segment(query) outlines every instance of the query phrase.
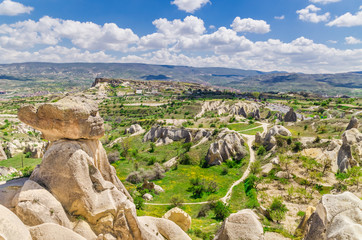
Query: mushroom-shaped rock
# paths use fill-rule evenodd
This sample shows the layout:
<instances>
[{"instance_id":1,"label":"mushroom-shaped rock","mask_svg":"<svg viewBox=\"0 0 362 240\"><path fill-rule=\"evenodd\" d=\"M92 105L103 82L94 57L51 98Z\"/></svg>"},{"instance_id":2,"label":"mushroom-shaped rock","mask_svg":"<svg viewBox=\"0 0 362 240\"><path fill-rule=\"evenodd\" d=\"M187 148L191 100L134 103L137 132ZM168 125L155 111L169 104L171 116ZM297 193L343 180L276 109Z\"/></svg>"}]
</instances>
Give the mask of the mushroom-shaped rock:
<instances>
[{"instance_id":1,"label":"mushroom-shaped rock","mask_svg":"<svg viewBox=\"0 0 362 240\"><path fill-rule=\"evenodd\" d=\"M138 217L138 219L141 225L145 230L146 239L157 239L162 240L165 238L168 240L191 240L191 239L177 224L172 221L171 221L167 219L144 216L142 217Z\"/></svg>"},{"instance_id":2,"label":"mushroom-shaped rock","mask_svg":"<svg viewBox=\"0 0 362 240\"><path fill-rule=\"evenodd\" d=\"M297 120L297 114L295 113L293 108L289 108L291 109L285 114L284 119L285 122L296 122Z\"/></svg>"},{"instance_id":3,"label":"mushroom-shaped rock","mask_svg":"<svg viewBox=\"0 0 362 240\"><path fill-rule=\"evenodd\" d=\"M85 238L69 229L53 223L45 223L43 224L31 227L29 229L33 240L82 240L86 240Z\"/></svg>"},{"instance_id":4,"label":"mushroom-shaped rock","mask_svg":"<svg viewBox=\"0 0 362 240\"><path fill-rule=\"evenodd\" d=\"M176 223L181 229L185 231L185 232L189 230L191 226L191 217L186 212L181 209L177 207L170 209L169 211L164 214L163 218L170 220Z\"/></svg>"},{"instance_id":5,"label":"mushroom-shaped rock","mask_svg":"<svg viewBox=\"0 0 362 240\"><path fill-rule=\"evenodd\" d=\"M312 215L308 221L307 233L304 239L306 240L325 239L361 239L362 233L362 200L350 192L344 192L344 193L336 195L327 194L322 196L321 202L317 205L316 210Z\"/></svg>"},{"instance_id":6,"label":"mushroom-shaped rock","mask_svg":"<svg viewBox=\"0 0 362 240\"><path fill-rule=\"evenodd\" d=\"M265 133L265 131L263 134L257 133L255 138L255 142L259 144L262 144L268 150L272 149L276 144L276 140L275 137L276 135L285 136L292 136L291 132L287 129L285 127L278 125L276 125L271 128Z\"/></svg>"},{"instance_id":7,"label":"mushroom-shaped rock","mask_svg":"<svg viewBox=\"0 0 362 240\"><path fill-rule=\"evenodd\" d=\"M350 130L350 129L354 128L358 129L358 124L359 126L358 119L354 116L353 116L350 121L346 129L346 130Z\"/></svg>"},{"instance_id":8,"label":"mushroom-shaped rock","mask_svg":"<svg viewBox=\"0 0 362 240\"><path fill-rule=\"evenodd\" d=\"M224 222L221 228L214 239L215 240L264 240L263 233L263 228L256 215L251 209L245 209L230 215Z\"/></svg>"},{"instance_id":9,"label":"mushroom-shaped rock","mask_svg":"<svg viewBox=\"0 0 362 240\"><path fill-rule=\"evenodd\" d=\"M205 158L209 165L220 165L224 161L232 157L240 160L248 154L244 145L244 141L240 134L235 131L227 130L225 129L221 132L220 132L217 138L217 141L211 144L207 154Z\"/></svg>"},{"instance_id":10,"label":"mushroom-shaped rock","mask_svg":"<svg viewBox=\"0 0 362 240\"><path fill-rule=\"evenodd\" d=\"M191 142L192 140L192 136L191 132L187 129L181 128L163 127L159 126L156 126L151 128L151 130L147 133L145 135L143 139L144 142L149 141L156 142L156 145L160 145L172 143L174 141L179 141L184 140L184 142Z\"/></svg>"},{"instance_id":11,"label":"mushroom-shaped rock","mask_svg":"<svg viewBox=\"0 0 362 240\"><path fill-rule=\"evenodd\" d=\"M32 240L32 238L28 229L15 214L8 209L2 205L0 205L0 239L11 240Z\"/></svg>"},{"instance_id":12,"label":"mushroom-shaped rock","mask_svg":"<svg viewBox=\"0 0 362 240\"><path fill-rule=\"evenodd\" d=\"M26 225L31 226L39 225L43 223L53 223L61 225L70 229L71 225L62 206L53 195L34 181L29 180L25 182L25 183L20 192L14 200L15 202L15 212L17 215Z\"/></svg>"},{"instance_id":13,"label":"mushroom-shaped rock","mask_svg":"<svg viewBox=\"0 0 362 240\"><path fill-rule=\"evenodd\" d=\"M46 103L36 107L32 105L23 106L19 109L18 118L23 122L42 132L45 139L52 141L64 138L67 139L100 139L104 134L104 130L103 119L99 116L97 104L84 98L78 97L68 96L54 103Z\"/></svg>"},{"instance_id":14,"label":"mushroom-shaped rock","mask_svg":"<svg viewBox=\"0 0 362 240\"><path fill-rule=\"evenodd\" d=\"M352 129L345 131L342 136L343 143L338 152L337 164L340 171L345 171L349 168L354 166L357 165L357 161L353 158L353 153L360 157L362 157L362 134L357 130L359 129L352 128Z\"/></svg>"}]
</instances>

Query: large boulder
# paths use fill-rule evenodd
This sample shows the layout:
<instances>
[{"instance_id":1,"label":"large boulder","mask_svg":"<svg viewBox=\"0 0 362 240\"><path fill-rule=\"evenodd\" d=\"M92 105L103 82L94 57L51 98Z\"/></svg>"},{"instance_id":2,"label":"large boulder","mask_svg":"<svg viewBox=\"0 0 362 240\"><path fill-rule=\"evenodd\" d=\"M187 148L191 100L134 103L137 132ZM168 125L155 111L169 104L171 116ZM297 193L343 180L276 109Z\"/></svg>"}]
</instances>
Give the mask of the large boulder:
<instances>
[{"instance_id":1,"label":"large boulder","mask_svg":"<svg viewBox=\"0 0 362 240\"><path fill-rule=\"evenodd\" d=\"M158 218L152 217L145 216L141 217L137 217L141 225L145 230L145 233L146 239L152 239L163 240L164 238L168 240L191 240L191 238L175 223L167 219L162 218Z\"/></svg>"},{"instance_id":2,"label":"large boulder","mask_svg":"<svg viewBox=\"0 0 362 240\"><path fill-rule=\"evenodd\" d=\"M97 238L97 236L93 231L87 222L83 220L78 220L78 221L74 223L74 226L73 231L77 233L88 240L96 240Z\"/></svg>"},{"instance_id":3,"label":"large boulder","mask_svg":"<svg viewBox=\"0 0 362 240\"><path fill-rule=\"evenodd\" d=\"M1 205L0 206L0 239L9 240L32 240L32 238L28 229L15 214L5 207Z\"/></svg>"},{"instance_id":4,"label":"large boulder","mask_svg":"<svg viewBox=\"0 0 362 240\"><path fill-rule=\"evenodd\" d=\"M290 131L284 127L280 125L275 125L266 132L262 133L264 134L257 133L255 136L255 143L261 144L262 145L268 150L272 149L276 144L276 141L275 136L278 136L276 135L287 137L292 135Z\"/></svg>"},{"instance_id":5,"label":"large boulder","mask_svg":"<svg viewBox=\"0 0 362 240\"><path fill-rule=\"evenodd\" d=\"M4 206L13 211L15 211L15 207L13 199L20 191L24 184L27 180L29 178L17 178L4 182L5 183L0 183L0 204Z\"/></svg>"},{"instance_id":6,"label":"large boulder","mask_svg":"<svg viewBox=\"0 0 362 240\"><path fill-rule=\"evenodd\" d=\"M291 109L285 114L284 119L285 122L296 122L297 120L297 114L295 113L293 108L289 108Z\"/></svg>"},{"instance_id":7,"label":"large boulder","mask_svg":"<svg viewBox=\"0 0 362 240\"><path fill-rule=\"evenodd\" d=\"M53 223L45 223L43 224L31 227L29 229L33 240L86 240L86 238L85 238L80 235L69 229Z\"/></svg>"},{"instance_id":8,"label":"large boulder","mask_svg":"<svg viewBox=\"0 0 362 240\"><path fill-rule=\"evenodd\" d=\"M357 165L357 161L354 159L353 155L360 157L358 158L362 158L362 133L359 132L357 128L353 128L349 130L348 130L343 133L342 138L343 143L338 152L337 164L340 171L345 171L349 168L354 166Z\"/></svg>"},{"instance_id":9,"label":"large boulder","mask_svg":"<svg viewBox=\"0 0 362 240\"><path fill-rule=\"evenodd\" d=\"M156 142L156 145L168 144L173 142L174 141L179 141L184 140L184 142L191 142L192 140L192 136L191 132L187 129L183 128L176 128L168 127L156 126L151 128L151 130L147 133L145 135L143 139L144 142L149 141Z\"/></svg>"},{"instance_id":10,"label":"large boulder","mask_svg":"<svg viewBox=\"0 0 362 240\"><path fill-rule=\"evenodd\" d=\"M223 162L231 158L232 157L239 160L247 155L246 149L244 145L244 141L240 134L235 131L225 129L220 132L217 138L216 142L212 143L205 158L209 165L219 165Z\"/></svg>"},{"instance_id":11,"label":"large boulder","mask_svg":"<svg viewBox=\"0 0 362 240\"><path fill-rule=\"evenodd\" d=\"M257 216L251 209L245 209L230 215L224 222L222 226L213 240L264 240L263 233L263 226L259 221Z\"/></svg>"},{"instance_id":12,"label":"large boulder","mask_svg":"<svg viewBox=\"0 0 362 240\"><path fill-rule=\"evenodd\" d=\"M42 132L45 139L52 141L64 138L69 139L98 139L104 135L103 119L99 116L97 104L84 98L68 96L54 103L46 103L36 107L32 105L23 106L19 109L18 118L23 122Z\"/></svg>"},{"instance_id":13,"label":"large boulder","mask_svg":"<svg viewBox=\"0 0 362 240\"><path fill-rule=\"evenodd\" d=\"M113 233L114 235L132 239L131 235L141 237L141 233L137 223L135 207L129 194L117 177L115 170L108 162L106 153L99 140L59 140L52 143L45 154L42 162L34 171L30 179L46 187L58 200L69 214L84 217L90 224L97 234L104 233Z\"/></svg>"},{"instance_id":14,"label":"large boulder","mask_svg":"<svg viewBox=\"0 0 362 240\"><path fill-rule=\"evenodd\" d=\"M191 228L191 217L186 212L181 209L177 207L170 209L169 211L164 214L163 218L170 220L176 223L182 230L186 232L187 231Z\"/></svg>"},{"instance_id":15,"label":"large boulder","mask_svg":"<svg viewBox=\"0 0 362 240\"><path fill-rule=\"evenodd\" d=\"M132 125L128 128L126 128L124 133L127 134L134 134L139 132L143 130L143 129L139 124L135 124L133 125Z\"/></svg>"},{"instance_id":16,"label":"large boulder","mask_svg":"<svg viewBox=\"0 0 362 240\"><path fill-rule=\"evenodd\" d=\"M2 144L0 141L0 161L8 159L7 158L7 156L2 146Z\"/></svg>"},{"instance_id":17,"label":"large boulder","mask_svg":"<svg viewBox=\"0 0 362 240\"><path fill-rule=\"evenodd\" d=\"M307 233L304 239L307 240L313 240L318 239L322 240L327 239L359 239L362 235L362 200L357 197L353 194L349 192L344 192L344 193L336 195L327 194L322 196L321 202L317 205L316 210L312 215L308 221Z\"/></svg>"},{"instance_id":18,"label":"large boulder","mask_svg":"<svg viewBox=\"0 0 362 240\"><path fill-rule=\"evenodd\" d=\"M6 167L0 166L0 176L7 176L12 174L16 174L19 175L19 173L15 168L11 167Z\"/></svg>"},{"instance_id":19,"label":"large boulder","mask_svg":"<svg viewBox=\"0 0 362 240\"><path fill-rule=\"evenodd\" d=\"M312 206L308 206L303 217L296 230L295 235L299 237L304 237L305 234L307 229L308 221L312 214L315 212L316 208Z\"/></svg>"},{"instance_id":20,"label":"large boulder","mask_svg":"<svg viewBox=\"0 0 362 240\"><path fill-rule=\"evenodd\" d=\"M358 119L354 116L353 116L350 121L346 129L346 130L350 130L350 129L354 128L358 129L359 123L358 124Z\"/></svg>"},{"instance_id":21,"label":"large boulder","mask_svg":"<svg viewBox=\"0 0 362 240\"><path fill-rule=\"evenodd\" d=\"M71 228L71 224L62 206L53 195L41 186L34 181L28 180L21 189L20 193L14 198L15 212L17 215L26 225L31 226L39 225L45 223L53 223L61 225L68 228Z\"/></svg>"}]
</instances>

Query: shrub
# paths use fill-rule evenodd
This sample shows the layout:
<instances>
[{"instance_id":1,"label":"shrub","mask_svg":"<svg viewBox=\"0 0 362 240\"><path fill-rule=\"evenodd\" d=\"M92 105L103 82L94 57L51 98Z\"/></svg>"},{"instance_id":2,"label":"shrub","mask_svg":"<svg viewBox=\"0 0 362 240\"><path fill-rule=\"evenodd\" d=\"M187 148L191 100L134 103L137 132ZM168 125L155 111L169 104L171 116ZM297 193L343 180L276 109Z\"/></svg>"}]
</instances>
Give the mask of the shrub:
<instances>
[{"instance_id":1,"label":"shrub","mask_svg":"<svg viewBox=\"0 0 362 240\"><path fill-rule=\"evenodd\" d=\"M187 142L189 143L184 143L182 146L182 148L186 151L184 152L189 152L193 144L192 142Z\"/></svg>"},{"instance_id":2,"label":"shrub","mask_svg":"<svg viewBox=\"0 0 362 240\"><path fill-rule=\"evenodd\" d=\"M298 141L299 142L295 142L294 145L293 149L296 153L297 152L302 150L302 143Z\"/></svg>"},{"instance_id":3,"label":"shrub","mask_svg":"<svg viewBox=\"0 0 362 240\"><path fill-rule=\"evenodd\" d=\"M150 144L150 148L149 152L152 153L155 151L155 147L156 147L155 143L151 142Z\"/></svg>"},{"instance_id":4,"label":"shrub","mask_svg":"<svg viewBox=\"0 0 362 240\"><path fill-rule=\"evenodd\" d=\"M136 207L136 209L143 210L145 206L144 202L146 201L141 197L143 196L137 196L135 197L134 198L134 203Z\"/></svg>"},{"instance_id":5,"label":"shrub","mask_svg":"<svg viewBox=\"0 0 362 240\"><path fill-rule=\"evenodd\" d=\"M218 185L215 181L211 181L208 183L207 190L205 190L209 193L215 193L217 192L219 188L218 189Z\"/></svg>"},{"instance_id":6,"label":"shrub","mask_svg":"<svg viewBox=\"0 0 362 240\"><path fill-rule=\"evenodd\" d=\"M259 147L257 151L257 155L260 155L261 156L265 154L266 152L266 150L264 146L263 145L259 146Z\"/></svg>"},{"instance_id":7,"label":"shrub","mask_svg":"<svg viewBox=\"0 0 362 240\"><path fill-rule=\"evenodd\" d=\"M203 205L198 213L197 218L204 217L206 217L208 213L211 209L210 204L206 204L204 205Z\"/></svg>"},{"instance_id":8,"label":"shrub","mask_svg":"<svg viewBox=\"0 0 362 240\"><path fill-rule=\"evenodd\" d=\"M174 207L181 207L183 204L184 199L181 196L177 195L175 196L173 196L170 200L171 206Z\"/></svg>"},{"instance_id":9,"label":"shrub","mask_svg":"<svg viewBox=\"0 0 362 240\"><path fill-rule=\"evenodd\" d=\"M191 165L192 161L192 160L188 153L184 153L186 154L181 154L180 159L180 164L185 165Z\"/></svg>"},{"instance_id":10,"label":"shrub","mask_svg":"<svg viewBox=\"0 0 362 240\"><path fill-rule=\"evenodd\" d=\"M227 175L228 173L228 168L224 167L221 172L221 175Z\"/></svg>"},{"instance_id":11,"label":"shrub","mask_svg":"<svg viewBox=\"0 0 362 240\"><path fill-rule=\"evenodd\" d=\"M115 152L112 152L107 155L109 163L113 163L119 160L120 158L120 153L117 151L113 151Z\"/></svg>"},{"instance_id":12,"label":"shrub","mask_svg":"<svg viewBox=\"0 0 362 240\"><path fill-rule=\"evenodd\" d=\"M261 166L260 161L256 161L250 164L250 172L255 175L255 174L259 174L257 173L261 172Z\"/></svg>"},{"instance_id":13,"label":"shrub","mask_svg":"<svg viewBox=\"0 0 362 240\"><path fill-rule=\"evenodd\" d=\"M230 215L230 210L229 206L220 201L217 201L213 210L215 215L215 218L218 220L222 220L222 221Z\"/></svg>"},{"instance_id":14,"label":"shrub","mask_svg":"<svg viewBox=\"0 0 362 240\"><path fill-rule=\"evenodd\" d=\"M282 199L281 197L275 197L274 196L273 201L268 210L272 219L276 221L278 223L285 218L285 215L288 210L285 204L283 204Z\"/></svg>"}]
</instances>

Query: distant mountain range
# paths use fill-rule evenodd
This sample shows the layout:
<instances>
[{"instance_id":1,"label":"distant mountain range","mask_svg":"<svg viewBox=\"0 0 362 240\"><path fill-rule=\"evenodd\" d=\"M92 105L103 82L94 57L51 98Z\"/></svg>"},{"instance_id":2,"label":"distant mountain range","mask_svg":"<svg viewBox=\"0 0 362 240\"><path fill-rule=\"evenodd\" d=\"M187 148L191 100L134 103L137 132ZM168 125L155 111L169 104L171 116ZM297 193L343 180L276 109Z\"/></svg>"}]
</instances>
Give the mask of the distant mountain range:
<instances>
[{"instance_id":1,"label":"distant mountain range","mask_svg":"<svg viewBox=\"0 0 362 240\"><path fill-rule=\"evenodd\" d=\"M199 68L183 66L159 65L128 63L34 63L4 64L0 65L0 83L5 81L13 87L20 86L41 86L45 85L49 87L54 86L66 88L68 86L84 88L90 87L96 77L115 78L142 80L161 80L193 82L222 87L237 89L241 91L275 91L279 92L298 91L303 91L331 95L344 94L354 96L362 96L362 72L356 72L333 74L310 74L279 72L264 72L253 70L246 70L227 68L210 67L208 68ZM3 84L0 84L0 90L9 90Z\"/></svg>"}]
</instances>

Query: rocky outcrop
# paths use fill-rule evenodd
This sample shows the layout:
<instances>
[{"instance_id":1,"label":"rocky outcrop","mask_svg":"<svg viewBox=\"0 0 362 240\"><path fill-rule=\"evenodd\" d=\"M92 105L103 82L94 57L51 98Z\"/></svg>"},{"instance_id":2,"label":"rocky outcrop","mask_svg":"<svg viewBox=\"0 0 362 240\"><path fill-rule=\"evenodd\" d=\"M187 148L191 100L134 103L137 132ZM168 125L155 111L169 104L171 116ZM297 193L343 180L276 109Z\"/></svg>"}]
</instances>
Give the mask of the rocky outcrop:
<instances>
[{"instance_id":1,"label":"rocky outcrop","mask_svg":"<svg viewBox=\"0 0 362 240\"><path fill-rule=\"evenodd\" d=\"M74 97L68 96L54 103L46 103L36 107L32 105L21 107L18 113L18 118L23 122L42 132L45 139L52 141L64 138L67 139L98 139L104 135L103 119L99 116L97 104L84 98L78 97Z\"/></svg>"},{"instance_id":2,"label":"rocky outcrop","mask_svg":"<svg viewBox=\"0 0 362 240\"><path fill-rule=\"evenodd\" d=\"M27 225L36 225L29 229L33 239L84 239L84 235L88 239L112 239L143 240L164 239L158 237L162 235L169 239L177 239L172 236L186 236L181 239L188 239L186 234L173 222L169 223L164 219L154 221L159 232L150 233L137 219L135 206L131 197L116 175L115 169L109 164L105 150L98 138L103 135L103 122L93 104L87 101L69 97L54 104L45 104L35 108L28 106L19 109L19 117L23 120L40 130L46 138L53 141L49 145L40 165L35 168L31 176L14 199L16 212ZM68 221L68 216L73 216L69 219L84 219L85 223L76 226L72 232L72 224ZM173 229L173 233L168 232L168 228ZM64 126L72 128L73 133ZM47 122L52 127L46 127ZM75 231L82 233L80 236ZM160 232L165 230L165 235ZM54 126L55 122L60 126ZM29 119L30 115L34 119Z\"/></svg>"},{"instance_id":3,"label":"rocky outcrop","mask_svg":"<svg viewBox=\"0 0 362 240\"><path fill-rule=\"evenodd\" d=\"M187 231L191 228L191 218L186 212L181 209L177 207L170 209L169 211L164 214L163 218L170 220L177 224L182 230L186 232Z\"/></svg>"},{"instance_id":4,"label":"rocky outcrop","mask_svg":"<svg viewBox=\"0 0 362 240\"><path fill-rule=\"evenodd\" d=\"M87 222L83 220L78 220L74 225L73 231L77 233L83 237L88 240L96 240L97 238L97 236L93 231Z\"/></svg>"},{"instance_id":5,"label":"rocky outcrop","mask_svg":"<svg viewBox=\"0 0 362 240\"><path fill-rule=\"evenodd\" d=\"M7 158L7 156L2 146L2 142L0 142L0 161L8 159Z\"/></svg>"},{"instance_id":6,"label":"rocky outcrop","mask_svg":"<svg viewBox=\"0 0 362 240\"><path fill-rule=\"evenodd\" d=\"M279 125L275 125L266 132L262 133L264 134L257 133L255 136L255 143L263 145L267 150L269 150L273 148L276 144L276 141L275 136L278 135L286 137L288 136L292 136L291 132L287 129L284 127Z\"/></svg>"},{"instance_id":7,"label":"rocky outcrop","mask_svg":"<svg viewBox=\"0 0 362 240\"><path fill-rule=\"evenodd\" d=\"M28 229L15 214L5 207L1 205L0 206L0 239L9 240L15 240L19 239L24 240L32 240L32 238Z\"/></svg>"},{"instance_id":8,"label":"rocky outcrop","mask_svg":"<svg viewBox=\"0 0 362 240\"><path fill-rule=\"evenodd\" d=\"M232 158L240 160L248 154L244 145L244 141L240 134L235 131L225 129L220 132L217 138L216 142L212 143L205 158L209 165L219 165L228 159Z\"/></svg>"},{"instance_id":9,"label":"rocky outcrop","mask_svg":"<svg viewBox=\"0 0 362 240\"><path fill-rule=\"evenodd\" d=\"M354 116L353 116L350 121L346 129L346 130L350 130L350 129L354 128L358 129L359 123L358 124L358 119Z\"/></svg>"},{"instance_id":10,"label":"rocky outcrop","mask_svg":"<svg viewBox=\"0 0 362 240\"><path fill-rule=\"evenodd\" d=\"M16 178L3 183L0 182L0 204L4 206L13 211L15 211L14 198L20 191L22 187L27 180L27 178Z\"/></svg>"},{"instance_id":11,"label":"rocky outcrop","mask_svg":"<svg viewBox=\"0 0 362 240\"><path fill-rule=\"evenodd\" d=\"M0 166L0 176L7 176L11 174L15 174L13 173L17 174L18 172L15 168L11 167L6 167Z\"/></svg>"},{"instance_id":12,"label":"rocky outcrop","mask_svg":"<svg viewBox=\"0 0 362 240\"><path fill-rule=\"evenodd\" d=\"M308 206L308 207L305 212L305 214L302 219L296 230L295 235L299 237L304 237L305 233L306 233L308 221L314 212L315 212L316 208L312 206Z\"/></svg>"},{"instance_id":13,"label":"rocky outcrop","mask_svg":"<svg viewBox=\"0 0 362 240\"><path fill-rule=\"evenodd\" d=\"M214 239L215 240L262 240L264 239L263 234L263 227L255 213L249 209L245 209L230 215L224 222L222 226Z\"/></svg>"},{"instance_id":14,"label":"rocky outcrop","mask_svg":"<svg viewBox=\"0 0 362 240\"><path fill-rule=\"evenodd\" d=\"M147 234L145 234L147 238L145 239L157 239L162 240L165 238L169 240L191 240L191 238L176 224L168 219L144 216L142 217L138 217L138 219L140 223L145 230Z\"/></svg>"},{"instance_id":15,"label":"rocky outcrop","mask_svg":"<svg viewBox=\"0 0 362 240\"><path fill-rule=\"evenodd\" d=\"M242 116L244 117L253 116L260 118L259 107L260 106L256 103L250 102L238 102L233 104L229 104L223 101L207 101L202 105L202 109L201 112L196 115L196 118L202 117L205 112L210 111L217 111L217 114L220 115L224 114Z\"/></svg>"},{"instance_id":16,"label":"rocky outcrop","mask_svg":"<svg viewBox=\"0 0 362 240\"><path fill-rule=\"evenodd\" d=\"M143 129L139 124L136 124L132 125L128 128L126 128L124 134L134 134L139 132L143 130Z\"/></svg>"},{"instance_id":17,"label":"rocky outcrop","mask_svg":"<svg viewBox=\"0 0 362 240\"><path fill-rule=\"evenodd\" d=\"M204 129L195 129L177 128L171 127L153 126L150 131L146 133L143 139L144 142L149 141L155 142L157 144L155 145L160 145L169 144L175 141L184 141L185 143L190 142L194 140L196 141L201 139L201 138L210 136L211 132Z\"/></svg>"},{"instance_id":18,"label":"rocky outcrop","mask_svg":"<svg viewBox=\"0 0 362 240\"><path fill-rule=\"evenodd\" d=\"M69 229L53 223L45 223L40 225L34 226L29 228L30 233L33 240L82 240L86 240L85 238L80 235Z\"/></svg>"},{"instance_id":19,"label":"rocky outcrop","mask_svg":"<svg viewBox=\"0 0 362 240\"><path fill-rule=\"evenodd\" d=\"M46 146L46 144L45 142L42 142L38 143L28 143L24 150L24 153L28 153L29 152L31 153L30 157L33 158L42 158L44 154Z\"/></svg>"},{"instance_id":20,"label":"rocky outcrop","mask_svg":"<svg viewBox=\"0 0 362 240\"><path fill-rule=\"evenodd\" d=\"M29 180L26 181L19 194L14 198L15 212L22 222L29 226L33 226L38 225L45 223L53 223L61 225L68 228L71 228L71 224L62 206L53 195L34 181Z\"/></svg>"},{"instance_id":21,"label":"rocky outcrop","mask_svg":"<svg viewBox=\"0 0 362 240\"><path fill-rule=\"evenodd\" d=\"M144 180L142 187L144 189L146 189L150 191L154 191L156 194L160 194L160 193L164 192L164 191L161 186L157 185L152 182L150 182L146 180Z\"/></svg>"},{"instance_id":22,"label":"rocky outcrop","mask_svg":"<svg viewBox=\"0 0 362 240\"><path fill-rule=\"evenodd\" d=\"M285 114L284 119L285 122L296 122L297 120L297 114L295 113L293 108L289 108L291 109Z\"/></svg>"},{"instance_id":23,"label":"rocky outcrop","mask_svg":"<svg viewBox=\"0 0 362 240\"><path fill-rule=\"evenodd\" d=\"M361 221L362 217L362 200L357 197L353 194L349 192L344 192L344 193L336 195L327 194L322 196L321 202L317 205L316 210L312 215L308 221L307 232L304 240L313 240L318 239L322 240L327 239L359 239L362 235L362 225Z\"/></svg>"},{"instance_id":24,"label":"rocky outcrop","mask_svg":"<svg viewBox=\"0 0 362 240\"><path fill-rule=\"evenodd\" d=\"M362 158L362 134L355 128L351 128L353 129L348 130L343 133L342 138L343 143L338 152L337 164L340 171L345 171L349 168L354 166L357 165L357 161L354 159L353 155L360 157L358 158Z\"/></svg>"}]
</instances>

